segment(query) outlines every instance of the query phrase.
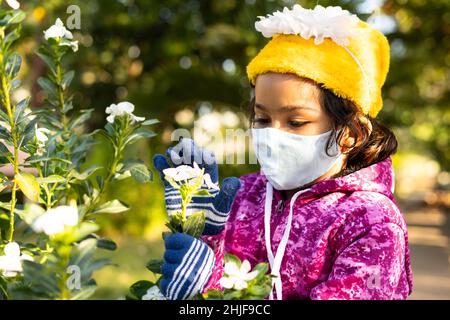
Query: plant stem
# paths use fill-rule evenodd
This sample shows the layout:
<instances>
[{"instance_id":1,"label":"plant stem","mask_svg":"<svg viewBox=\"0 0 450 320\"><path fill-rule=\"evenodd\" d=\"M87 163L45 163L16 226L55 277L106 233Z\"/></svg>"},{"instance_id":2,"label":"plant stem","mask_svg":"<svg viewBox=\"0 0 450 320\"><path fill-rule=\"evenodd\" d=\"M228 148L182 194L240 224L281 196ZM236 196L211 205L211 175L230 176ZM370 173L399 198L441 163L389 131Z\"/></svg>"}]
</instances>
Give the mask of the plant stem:
<instances>
[{"instance_id":1,"label":"plant stem","mask_svg":"<svg viewBox=\"0 0 450 320\"><path fill-rule=\"evenodd\" d=\"M118 164L119 164L122 159L123 154L122 156L124 146L123 145L123 141L122 137L119 137L118 141L116 146L114 146L114 154L109 171L103 183L103 184L100 188L99 192L96 197L92 200L86 211L86 213L90 212L98 203L101 199L102 196L107 189L115 174L117 169Z\"/></svg>"},{"instance_id":2,"label":"plant stem","mask_svg":"<svg viewBox=\"0 0 450 320\"><path fill-rule=\"evenodd\" d=\"M19 150L17 133L16 126L14 119L15 106L11 104L9 88L9 80L6 75L5 71L5 67L2 63L1 70L1 89L3 96L3 104L7 112L10 127L10 131L13 145L13 167L14 177L11 196L11 202L9 228L8 241L11 242L13 238L14 230L14 214L16 203L16 193L17 185L16 176L19 172ZM4 57L4 53L1 48L0 57L0 61L3 61ZM4 34L3 29L0 35L0 44L3 40Z\"/></svg>"},{"instance_id":3,"label":"plant stem","mask_svg":"<svg viewBox=\"0 0 450 320\"><path fill-rule=\"evenodd\" d=\"M63 76L63 71L62 66L61 57L59 53L57 53L56 66L56 80L58 95L58 102L62 117L61 119L63 127L63 136L65 136L66 135L68 131L67 122L68 121L67 117L63 111L65 106L64 91L62 84Z\"/></svg>"}]
</instances>

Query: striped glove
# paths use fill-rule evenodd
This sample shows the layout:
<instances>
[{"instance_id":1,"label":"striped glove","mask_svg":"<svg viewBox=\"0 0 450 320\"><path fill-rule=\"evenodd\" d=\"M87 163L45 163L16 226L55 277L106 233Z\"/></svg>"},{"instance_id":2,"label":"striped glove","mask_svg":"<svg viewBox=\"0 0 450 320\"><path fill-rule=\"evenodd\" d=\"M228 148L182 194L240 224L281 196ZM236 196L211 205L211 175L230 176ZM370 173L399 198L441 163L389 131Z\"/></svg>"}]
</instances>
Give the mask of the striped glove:
<instances>
[{"instance_id":1,"label":"striped glove","mask_svg":"<svg viewBox=\"0 0 450 320\"><path fill-rule=\"evenodd\" d=\"M214 189L209 189L210 195L201 195L193 196L191 202L187 207L186 214L188 216L195 212L204 211L206 221L203 235L215 235L221 232L224 228L237 192L240 187L240 182L238 178L234 177L230 177L223 180L222 186L220 190ZM213 153L209 151L196 146L193 140L185 138L178 144L174 147L169 148L166 153L168 157L175 166L182 165L188 165L192 166L195 160L199 167L205 169L205 174L209 174L212 183L218 186L218 169L217 162ZM169 215L177 211L181 210L181 197L179 191L171 186L164 178L163 170L171 167L167 161L167 158L163 154L158 154L153 158L154 166L159 172L165 188L165 199L166 209ZM200 188L208 190L208 186L205 182Z\"/></svg>"},{"instance_id":2,"label":"striped glove","mask_svg":"<svg viewBox=\"0 0 450 320\"><path fill-rule=\"evenodd\" d=\"M204 242L186 234L176 233L164 237L165 247L164 262L161 268L162 274L162 278L160 283L161 291L165 297L171 300L184 300L193 298L195 295L202 292L212 273L215 261L213 250Z\"/></svg>"}]
</instances>

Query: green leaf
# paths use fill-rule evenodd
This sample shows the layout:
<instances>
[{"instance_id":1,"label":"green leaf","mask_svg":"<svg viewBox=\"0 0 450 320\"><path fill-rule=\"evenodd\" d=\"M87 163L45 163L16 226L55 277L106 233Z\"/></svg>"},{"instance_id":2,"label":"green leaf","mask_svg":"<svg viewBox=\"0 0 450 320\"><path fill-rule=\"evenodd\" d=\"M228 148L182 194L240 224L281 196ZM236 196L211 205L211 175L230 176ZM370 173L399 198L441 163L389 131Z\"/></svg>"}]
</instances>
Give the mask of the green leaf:
<instances>
[{"instance_id":1,"label":"green leaf","mask_svg":"<svg viewBox=\"0 0 450 320\"><path fill-rule=\"evenodd\" d=\"M39 201L39 197L40 191L39 183L34 175L31 174L26 172L22 172L24 173L18 173L15 177L15 179L20 189L24 194L26 197L32 201L37 202Z\"/></svg>"},{"instance_id":2,"label":"green leaf","mask_svg":"<svg viewBox=\"0 0 450 320\"><path fill-rule=\"evenodd\" d=\"M130 287L130 291L134 296L140 300L142 297L143 296L146 294L147 290L156 285L150 281L142 280L135 283Z\"/></svg>"},{"instance_id":3,"label":"green leaf","mask_svg":"<svg viewBox=\"0 0 450 320\"><path fill-rule=\"evenodd\" d=\"M39 118L36 117L27 123L25 127L21 126L22 129L20 134L22 139L21 140L19 144L20 147L28 144L28 142L33 141L34 141L36 124L38 122ZM28 119L25 120L28 121Z\"/></svg>"},{"instance_id":4,"label":"green leaf","mask_svg":"<svg viewBox=\"0 0 450 320\"><path fill-rule=\"evenodd\" d=\"M67 112L73 109L73 105L72 101L66 101L65 100L64 105L62 112L64 113L68 113Z\"/></svg>"},{"instance_id":5,"label":"green leaf","mask_svg":"<svg viewBox=\"0 0 450 320\"><path fill-rule=\"evenodd\" d=\"M19 88L22 83L19 79L15 79L10 82L10 93L16 89Z\"/></svg>"},{"instance_id":6,"label":"green leaf","mask_svg":"<svg viewBox=\"0 0 450 320\"><path fill-rule=\"evenodd\" d=\"M205 215L203 211L199 211L189 216L186 220L183 225L183 232L193 237L198 238L202 235L205 225Z\"/></svg>"},{"instance_id":7,"label":"green leaf","mask_svg":"<svg viewBox=\"0 0 450 320\"><path fill-rule=\"evenodd\" d=\"M5 122L8 123L9 121L9 117L4 111L0 109L0 119ZM3 126L2 126L0 126L0 128L3 130L1 131L6 130Z\"/></svg>"},{"instance_id":8,"label":"green leaf","mask_svg":"<svg viewBox=\"0 0 450 320\"><path fill-rule=\"evenodd\" d=\"M140 128L136 130L125 140L125 144L131 144L137 141L142 138L150 138L156 136L156 133L148 129L144 128Z\"/></svg>"},{"instance_id":9,"label":"green leaf","mask_svg":"<svg viewBox=\"0 0 450 320\"><path fill-rule=\"evenodd\" d=\"M108 122L107 122L104 128L105 128L106 132L108 133L110 137L114 137L116 134L115 128L114 128L113 124L112 124Z\"/></svg>"},{"instance_id":10,"label":"green leaf","mask_svg":"<svg viewBox=\"0 0 450 320\"><path fill-rule=\"evenodd\" d=\"M61 83L63 90L66 90L70 85L74 77L75 73L74 71L68 71L64 76Z\"/></svg>"},{"instance_id":11,"label":"green leaf","mask_svg":"<svg viewBox=\"0 0 450 320\"><path fill-rule=\"evenodd\" d=\"M254 267L252 271L258 271L258 274L256 278L255 279L259 281L260 280L265 276L269 269L269 267L267 263L259 263Z\"/></svg>"},{"instance_id":12,"label":"green leaf","mask_svg":"<svg viewBox=\"0 0 450 320\"><path fill-rule=\"evenodd\" d=\"M233 291L225 293L223 299L224 300L238 300L242 297L243 293L241 290L236 290L238 291Z\"/></svg>"},{"instance_id":13,"label":"green leaf","mask_svg":"<svg viewBox=\"0 0 450 320\"><path fill-rule=\"evenodd\" d=\"M89 238L82 241L78 244L77 251L71 259L70 264L77 265L82 269L82 267L85 267L87 262L91 259L94 254L97 247L97 240L95 239Z\"/></svg>"},{"instance_id":14,"label":"green leaf","mask_svg":"<svg viewBox=\"0 0 450 320\"><path fill-rule=\"evenodd\" d=\"M129 210L129 207L125 204L118 200L113 200L105 203L99 206L94 210L93 214L108 213L118 213L123 212Z\"/></svg>"},{"instance_id":15,"label":"green leaf","mask_svg":"<svg viewBox=\"0 0 450 320\"><path fill-rule=\"evenodd\" d=\"M72 163L71 161L61 158L54 157L36 156L32 156L28 158L27 157L26 162L29 164L31 164L39 162L48 162L46 161L62 162L71 165Z\"/></svg>"},{"instance_id":16,"label":"green leaf","mask_svg":"<svg viewBox=\"0 0 450 320\"><path fill-rule=\"evenodd\" d=\"M239 267L241 266L241 262L239 258L237 256L227 253L224 256L224 262L225 264L229 262L233 262Z\"/></svg>"},{"instance_id":17,"label":"green leaf","mask_svg":"<svg viewBox=\"0 0 450 320\"><path fill-rule=\"evenodd\" d=\"M202 296L207 300L222 300L224 295L223 291L215 289L210 289Z\"/></svg>"},{"instance_id":18,"label":"green leaf","mask_svg":"<svg viewBox=\"0 0 450 320\"><path fill-rule=\"evenodd\" d=\"M54 97L58 96L57 95L57 89L54 83L48 79L46 78L40 77L37 81L41 88Z\"/></svg>"},{"instance_id":19,"label":"green leaf","mask_svg":"<svg viewBox=\"0 0 450 320\"><path fill-rule=\"evenodd\" d=\"M207 189L198 189L192 194L196 195L201 196L209 196L211 195Z\"/></svg>"},{"instance_id":20,"label":"green leaf","mask_svg":"<svg viewBox=\"0 0 450 320\"><path fill-rule=\"evenodd\" d=\"M262 299L266 297L270 294L270 289L272 288L265 286L254 285L247 288L247 292L252 295L254 295L259 297Z\"/></svg>"},{"instance_id":21,"label":"green leaf","mask_svg":"<svg viewBox=\"0 0 450 320\"><path fill-rule=\"evenodd\" d=\"M63 177L58 175L49 175L51 176L40 178L42 177L38 177L37 180L40 183L62 183L66 181L67 180Z\"/></svg>"},{"instance_id":22,"label":"green leaf","mask_svg":"<svg viewBox=\"0 0 450 320\"><path fill-rule=\"evenodd\" d=\"M161 260L154 259L152 260L151 260L147 263L146 268L150 271L156 274L162 274L161 267L164 262L165 261Z\"/></svg>"},{"instance_id":23,"label":"green leaf","mask_svg":"<svg viewBox=\"0 0 450 320\"><path fill-rule=\"evenodd\" d=\"M5 26L13 24L17 24L21 22L25 19L26 15L25 12L24 12L20 10L12 10L14 11L10 11L10 13L0 20L0 26Z\"/></svg>"},{"instance_id":24,"label":"green leaf","mask_svg":"<svg viewBox=\"0 0 450 320\"><path fill-rule=\"evenodd\" d=\"M102 176L96 176L96 181L99 189L103 188L104 182L104 177Z\"/></svg>"},{"instance_id":25,"label":"green leaf","mask_svg":"<svg viewBox=\"0 0 450 320\"><path fill-rule=\"evenodd\" d=\"M5 157L12 162L13 156L9 149L8 149L6 145L4 145L1 141L0 143L0 154Z\"/></svg>"},{"instance_id":26,"label":"green leaf","mask_svg":"<svg viewBox=\"0 0 450 320\"><path fill-rule=\"evenodd\" d=\"M85 122L91 118L92 113L94 109L85 109L87 110L82 110L80 115L73 120L71 122L69 126L69 130L73 130L74 129Z\"/></svg>"},{"instance_id":27,"label":"green leaf","mask_svg":"<svg viewBox=\"0 0 450 320\"><path fill-rule=\"evenodd\" d=\"M22 63L22 59L20 55L16 53L13 53L7 58L5 71L9 79L12 79L16 77L20 69Z\"/></svg>"},{"instance_id":28,"label":"green leaf","mask_svg":"<svg viewBox=\"0 0 450 320\"><path fill-rule=\"evenodd\" d=\"M129 168L128 168L132 177L137 181L141 183L145 183L151 181L152 179L152 174L144 164L135 164Z\"/></svg>"},{"instance_id":29,"label":"green leaf","mask_svg":"<svg viewBox=\"0 0 450 320\"><path fill-rule=\"evenodd\" d=\"M20 28L17 28L13 30L6 35L3 41L4 49L4 51L7 51L12 44L18 39L20 38Z\"/></svg>"},{"instance_id":30,"label":"green leaf","mask_svg":"<svg viewBox=\"0 0 450 320\"><path fill-rule=\"evenodd\" d=\"M59 295L59 290L58 286L57 279L54 274L50 274L45 265L36 262L24 260L22 263L24 279L29 283L32 288L33 292L41 294L46 296L50 298Z\"/></svg>"},{"instance_id":31,"label":"green leaf","mask_svg":"<svg viewBox=\"0 0 450 320\"><path fill-rule=\"evenodd\" d=\"M116 180L120 180L118 181L131 177L131 174L129 170L127 170L125 171L120 173L116 173L114 176L115 181Z\"/></svg>"},{"instance_id":32,"label":"green leaf","mask_svg":"<svg viewBox=\"0 0 450 320\"><path fill-rule=\"evenodd\" d=\"M100 248L107 250L113 251L117 249L117 244L113 241L110 239L105 238L101 238L97 240L97 247Z\"/></svg>"},{"instance_id":33,"label":"green leaf","mask_svg":"<svg viewBox=\"0 0 450 320\"><path fill-rule=\"evenodd\" d=\"M75 180L79 180L82 181L88 179L92 174L101 169L102 169L102 167L94 165L88 168L82 173L77 172L75 169L73 169L69 172L68 177L69 179L74 178Z\"/></svg>"},{"instance_id":34,"label":"green leaf","mask_svg":"<svg viewBox=\"0 0 450 320\"><path fill-rule=\"evenodd\" d=\"M12 210L11 209L11 202L0 202L0 208L2 208L8 211ZM18 209L17 206L14 209L14 213L21 217L22 219L23 214L23 210Z\"/></svg>"},{"instance_id":35,"label":"green leaf","mask_svg":"<svg viewBox=\"0 0 450 320\"><path fill-rule=\"evenodd\" d=\"M82 222L73 233L72 236L73 237L73 241L77 241L85 238L89 235L99 230L99 226L96 224L88 222Z\"/></svg>"},{"instance_id":36,"label":"green leaf","mask_svg":"<svg viewBox=\"0 0 450 320\"><path fill-rule=\"evenodd\" d=\"M160 122L159 120L155 119L148 119L141 123L141 125L145 126L146 125L152 125Z\"/></svg>"},{"instance_id":37,"label":"green leaf","mask_svg":"<svg viewBox=\"0 0 450 320\"><path fill-rule=\"evenodd\" d=\"M50 56L45 53L41 51L35 53L45 62L45 63L50 69L52 72L56 74L56 68L55 64L53 60Z\"/></svg>"},{"instance_id":38,"label":"green leaf","mask_svg":"<svg viewBox=\"0 0 450 320\"><path fill-rule=\"evenodd\" d=\"M14 121L17 123L21 122L19 120L19 119L22 115L24 111L28 106L30 101L30 97L28 97L22 100L16 105L14 115Z\"/></svg>"}]
</instances>

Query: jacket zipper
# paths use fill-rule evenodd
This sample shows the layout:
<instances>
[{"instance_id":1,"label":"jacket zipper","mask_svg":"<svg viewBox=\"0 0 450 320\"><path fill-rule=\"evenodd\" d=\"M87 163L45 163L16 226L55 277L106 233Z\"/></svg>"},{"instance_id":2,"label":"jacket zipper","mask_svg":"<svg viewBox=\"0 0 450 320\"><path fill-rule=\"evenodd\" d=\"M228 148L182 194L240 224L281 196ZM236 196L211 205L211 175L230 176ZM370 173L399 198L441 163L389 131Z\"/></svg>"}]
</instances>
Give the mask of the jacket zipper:
<instances>
[{"instance_id":1,"label":"jacket zipper","mask_svg":"<svg viewBox=\"0 0 450 320\"><path fill-rule=\"evenodd\" d=\"M277 213L280 214L283 212L285 204L285 200L284 202L282 199L278 201L276 208Z\"/></svg>"}]
</instances>

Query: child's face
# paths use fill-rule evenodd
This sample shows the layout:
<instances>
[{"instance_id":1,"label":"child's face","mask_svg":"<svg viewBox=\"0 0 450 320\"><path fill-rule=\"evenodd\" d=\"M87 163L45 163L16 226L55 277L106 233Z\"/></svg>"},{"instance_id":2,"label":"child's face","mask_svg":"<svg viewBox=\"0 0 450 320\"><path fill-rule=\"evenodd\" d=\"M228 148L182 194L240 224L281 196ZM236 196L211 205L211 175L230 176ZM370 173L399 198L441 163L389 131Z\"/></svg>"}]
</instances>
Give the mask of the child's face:
<instances>
[{"instance_id":1,"label":"child's face","mask_svg":"<svg viewBox=\"0 0 450 320\"><path fill-rule=\"evenodd\" d=\"M318 135L331 129L331 121L323 109L320 102L320 89L312 82L291 74L267 73L258 76L256 81L255 90L255 115L253 128L276 128L287 132L304 135Z\"/></svg>"}]
</instances>

